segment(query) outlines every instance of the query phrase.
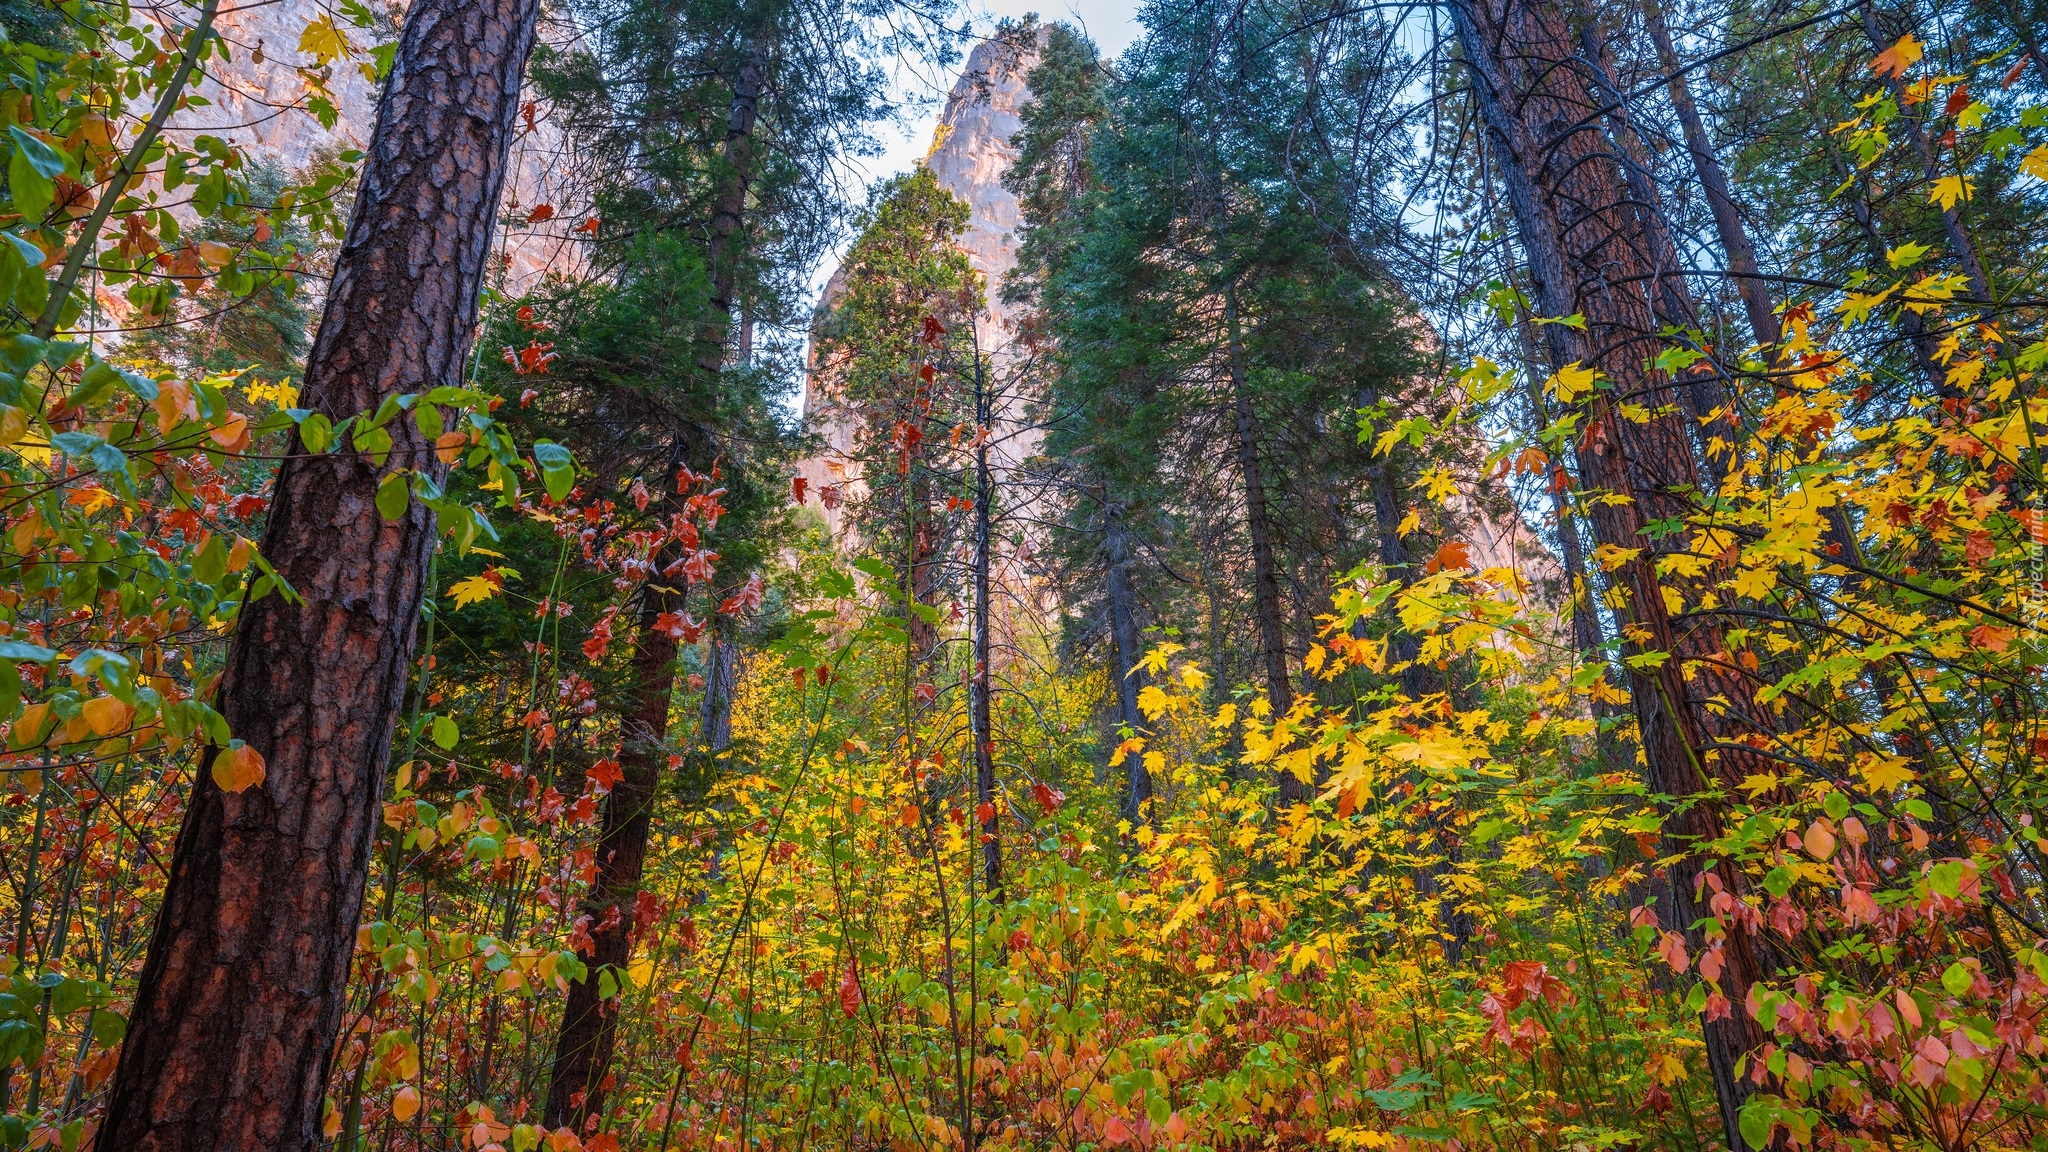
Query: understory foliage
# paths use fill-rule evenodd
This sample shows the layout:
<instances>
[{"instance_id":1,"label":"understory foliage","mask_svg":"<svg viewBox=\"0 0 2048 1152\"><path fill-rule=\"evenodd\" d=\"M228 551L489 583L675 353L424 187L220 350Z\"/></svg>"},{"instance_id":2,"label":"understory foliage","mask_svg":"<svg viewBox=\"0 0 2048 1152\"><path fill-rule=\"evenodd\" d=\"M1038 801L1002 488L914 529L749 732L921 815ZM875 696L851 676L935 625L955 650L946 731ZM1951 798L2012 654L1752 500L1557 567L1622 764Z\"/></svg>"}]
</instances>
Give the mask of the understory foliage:
<instances>
[{"instance_id":1,"label":"understory foliage","mask_svg":"<svg viewBox=\"0 0 2048 1152\"><path fill-rule=\"evenodd\" d=\"M617 4L618 38L541 62L566 120L625 174L593 190L578 238L594 267L492 292L469 380L339 420L295 406L309 273L354 155L294 183L220 138L145 128L214 53L209 4L145 35L124 8L67 3L0 43L0 725L0 1149L91 1146L191 789L277 787L211 704L229 638L248 602L292 595L255 546L282 455L354 451L386 464L394 421L413 421L453 473L397 462L375 499L386 521L424 502L443 534L384 794L320 1138L346 1152L841 1149L1715 1149L1945 1149L2048 1147L2048 635L2041 252L2048 74L2022 7L1688 13L1685 58L1742 47L1699 77L1758 231L1781 332L1751 341L1731 279L1697 271L1696 323L1662 325L1647 372L1717 398L1682 414L1705 480L1628 547L1590 533L1594 512L1630 498L1582 482L1621 426L1670 417L1586 362L1545 363L1542 332L1587 318L1539 315L1470 90L1394 47L1400 28L1345 4L1148 7L1145 40L1114 64L1067 27L1004 29L1041 59L1011 186L1023 201L1021 273L990 285L956 244L970 212L926 169L879 185L864 213L846 212L815 168L877 116L879 80L825 37L948 15L907 5ZM778 404L788 300L840 216L854 223L843 290L818 319L816 359L856 424L845 536L829 537ZM569 989L593 983L611 1029L598 1106L576 1125L545 1114ZM1647 767L1648 684L1707 715L1765 719L1687 744L1699 790L1659 792ZM996 386L1029 395L1036 439L983 495L974 472ZM605 829L643 815L650 838L630 901L600 900ZM678 644L665 728L652 739L629 721L655 633ZM307 30L306 58L378 71L368 11ZM1601 56L1658 134L1664 63ZM991 550L1002 584L991 670L967 644ZM1705 1029L1750 1020L1762 1038L1717 1082ZM1707 207L1674 199L1675 245L1719 262ZM1646 594L1683 637L1717 628L1715 650L1666 648L1638 614ZM990 297L1019 309L1017 347L983 346ZM716 245L701 238L718 203L750 205ZM626 931L627 961L596 964L596 935ZM1385 198L1442 213L1429 236ZM1645 19L1580 4L1579 25ZM1708 676L1747 697L1683 697ZM995 683L982 732L972 684ZM643 793L621 764L658 766Z\"/></svg>"}]
</instances>

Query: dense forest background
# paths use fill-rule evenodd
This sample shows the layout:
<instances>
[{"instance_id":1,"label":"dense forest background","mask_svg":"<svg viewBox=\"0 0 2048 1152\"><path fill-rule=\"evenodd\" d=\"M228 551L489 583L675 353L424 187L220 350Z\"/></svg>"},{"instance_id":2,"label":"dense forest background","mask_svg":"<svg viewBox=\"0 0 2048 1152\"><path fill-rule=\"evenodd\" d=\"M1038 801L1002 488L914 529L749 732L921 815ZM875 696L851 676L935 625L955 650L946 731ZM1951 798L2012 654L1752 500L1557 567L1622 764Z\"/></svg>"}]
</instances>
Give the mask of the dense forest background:
<instances>
[{"instance_id":1,"label":"dense forest background","mask_svg":"<svg viewBox=\"0 0 2048 1152\"><path fill-rule=\"evenodd\" d=\"M1065 22L1007 21L982 38L947 0L421 0L407 6L0 1L0 1149L654 1150L859 1149L2015 1149L2048 1146L2048 776L2048 496L2044 498L2048 11L2032 0L1753 2L1149 0L1115 59ZM861 190L845 174L897 109L897 70L964 67L932 157L978 165L965 185L930 162Z\"/></svg>"}]
</instances>

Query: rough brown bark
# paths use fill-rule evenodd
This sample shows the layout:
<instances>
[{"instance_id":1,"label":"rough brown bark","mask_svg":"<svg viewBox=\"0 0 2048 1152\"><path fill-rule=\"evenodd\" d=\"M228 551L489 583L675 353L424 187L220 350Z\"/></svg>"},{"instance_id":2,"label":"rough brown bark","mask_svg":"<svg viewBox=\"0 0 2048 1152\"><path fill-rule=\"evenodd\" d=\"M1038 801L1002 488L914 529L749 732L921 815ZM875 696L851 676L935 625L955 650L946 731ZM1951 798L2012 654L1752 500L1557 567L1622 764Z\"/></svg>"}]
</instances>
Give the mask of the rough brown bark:
<instances>
[{"instance_id":1,"label":"rough brown bark","mask_svg":"<svg viewBox=\"0 0 2048 1152\"><path fill-rule=\"evenodd\" d=\"M1614 572L1621 618L1642 638L1631 650L1671 653L1659 668L1632 671L1632 696L1652 788L1670 796L1697 796L1711 776L1725 786L1762 767L1755 758L1725 747L1771 727L1769 718L1750 705L1753 689L1728 662L1720 624L1696 607L1704 588L1667 580L1693 612L1672 612L1653 568L1658 554L1687 546L1687 532L1651 539L1644 525L1690 514L1702 477L1682 415L1672 411L1671 383L1647 367L1657 351L1653 240L1632 209L1623 164L1595 124L1600 106L1574 56L1564 16L1553 0L1459 0L1451 6L1461 50L1474 75L1473 88L1496 152L1542 314L1584 314L1585 330L1545 325L1552 363L1578 362L1603 370L1612 390L1594 392L1576 448L1581 475L1589 488L1627 497L1627 503L1597 502L1590 517L1598 542L1641 552ZM1739 1149L1738 1109L1749 1087L1734 1074L1735 1061L1766 1038L1742 1007L1748 989L1762 974L1761 942L1750 925L1736 918L1728 929L1721 987L1734 1007L1726 1019L1702 1023L1725 1135ZM1669 869L1671 904L1661 912L1666 925L1682 928L1709 913L1695 894L1701 863L1689 855ZM1720 829L1719 805L1705 801L1672 811L1664 827L1681 845L1715 837ZM1620 400L1662 413L1639 425L1615 411ZM1741 891L1733 871L1723 862L1716 875L1731 892ZM1732 703L1724 714L1706 707L1716 694Z\"/></svg>"},{"instance_id":2,"label":"rough brown bark","mask_svg":"<svg viewBox=\"0 0 2048 1152\"><path fill-rule=\"evenodd\" d=\"M1606 112L1614 154L1630 196L1629 206L1656 282L1649 299L1654 316L1662 325L1688 332L1699 328L1699 312L1667 221L1664 204L1650 168L1650 154L1628 113L1628 103L1614 80L1604 42L1596 25L1589 23L1581 27L1580 39L1591 87ZM1717 453L1711 450L1715 438L1732 447L1738 434L1730 414L1722 411L1728 401L1721 358L1711 355L1686 373L1685 386L1673 391L1692 419L1689 425L1713 483L1718 487L1732 462L1728 447ZM1708 351L1687 336L1684 342L1702 352Z\"/></svg>"},{"instance_id":3,"label":"rough brown bark","mask_svg":"<svg viewBox=\"0 0 2048 1152\"><path fill-rule=\"evenodd\" d=\"M231 730L266 758L267 780L241 794L224 794L201 772L179 838L97 1145L108 1152L150 1149L284 1151L314 1148L362 902L374 824L436 534L433 514L415 502L397 523L383 521L372 503L381 477L398 466L442 471L412 421L389 424L396 445L383 467L350 450L286 461L261 549L301 597L292 603L277 594L248 605L236 631L218 698ZM405 21L302 392L304 405L336 419L374 409L388 396L462 383L528 53L534 38L538 0L416 0Z\"/></svg>"},{"instance_id":4,"label":"rough brown bark","mask_svg":"<svg viewBox=\"0 0 2048 1152\"><path fill-rule=\"evenodd\" d=\"M1258 454L1258 419L1251 401L1235 291L1232 285L1224 293L1228 367L1239 464L1245 489L1246 521L1253 556L1255 610L1267 683L1267 698L1276 720L1288 712L1292 702L1291 683L1287 672L1284 624L1281 609L1277 562L1271 536L1270 514ZM1283 772L1279 781L1281 799L1290 803L1308 801L1313 787Z\"/></svg>"}]
</instances>

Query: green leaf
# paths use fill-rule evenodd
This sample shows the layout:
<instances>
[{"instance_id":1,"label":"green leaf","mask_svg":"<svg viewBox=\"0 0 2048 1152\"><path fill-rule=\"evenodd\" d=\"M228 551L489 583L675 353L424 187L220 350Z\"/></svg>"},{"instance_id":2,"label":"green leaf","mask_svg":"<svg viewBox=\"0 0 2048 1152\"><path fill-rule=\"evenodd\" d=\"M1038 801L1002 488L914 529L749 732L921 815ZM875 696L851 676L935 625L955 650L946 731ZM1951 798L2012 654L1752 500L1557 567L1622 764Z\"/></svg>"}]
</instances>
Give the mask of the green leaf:
<instances>
[{"instance_id":1,"label":"green leaf","mask_svg":"<svg viewBox=\"0 0 2048 1152\"><path fill-rule=\"evenodd\" d=\"M533 444L533 457L541 472L544 486L550 497L557 501L565 500L574 486L575 473L573 457L568 448L544 439Z\"/></svg>"},{"instance_id":2,"label":"green leaf","mask_svg":"<svg viewBox=\"0 0 2048 1152\"><path fill-rule=\"evenodd\" d=\"M96 400L113 386L121 381L121 376L115 369L97 356L93 356L81 377L79 384L66 399L71 408L82 408Z\"/></svg>"},{"instance_id":3,"label":"green leaf","mask_svg":"<svg viewBox=\"0 0 2048 1152\"><path fill-rule=\"evenodd\" d=\"M1952 899L1959 897L1963 868L1959 862L1947 861L1930 868L1929 879L1930 887L1938 894Z\"/></svg>"},{"instance_id":4,"label":"green leaf","mask_svg":"<svg viewBox=\"0 0 2048 1152\"><path fill-rule=\"evenodd\" d=\"M228 557L223 534L215 533L210 538L207 544L192 561L192 572L195 580L210 585L219 582L226 573Z\"/></svg>"},{"instance_id":5,"label":"green leaf","mask_svg":"<svg viewBox=\"0 0 2048 1152\"><path fill-rule=\"evenodd\" d=\"M9 125L9 131L15 143L17 152L34 171L51 180L65 172L68 166L68 161L64 154L52 148L37 137L25 131L18 125Z\"/></svg>"},{"instance_id":6,"label":"green leaf","mask_svg":"<svg viewBox=\"0 0 2048 1152\"><path fill-rule=\"evenodd\" d=\"M103 1048L112 1048L120 1044L126 1036L127 1024L125 1018L118 1013L105 1009L98 1009L93 1013L90 1026L95 1039Z\"/></svg>"},{"instance_id":7,"label":"green leaf","mask_svg":"<svg viewBox=\"0 0 2048 1152\"><path fill-rule=\"evenodd\" d=\"M19 125L9 125L9 132L15 144L8 168L9 183L16 210L29 222L40 223L54 201L54 178L64 172L66 165L63 156L35 137L23 131Z\"/></svg>"},{"instance_id":8,"label":"green leaf","mask_svg":"<svg viewBox=\"0 0 2048 1152\"><path fill-rule=\"evenodd\" d=\"M9 661L22 661L42 663L55 659L59 654L55 650L17 640L0 640L0 660Z\"/></svg>"},{"instance_id":9,"label":"green leaf","mask_svg":"<svg viewBox=\"0 0 2048 1152\"><path fill-rule=\"evenodd\" d=\"M446 715L435 715L431 729L431 736L433 743L445 751L453 749L460 739L460 735L458 727L452 718Z\"/></svg>"},{"instance_id":10,"label":"green leaf","mask_svg":"<svg viewBox=\"0 0 2048 1152\"><path fill-rule=\"evenodd\" d=\"M1823 807L1829 817L1838 821L1842 819L1848 814L1850 803L1845 793L1834 791L1828 793L1823 799Z\"/></svg>"},{"instance_id":11,"label":"green leaf","mask_svg":"<svg viewBox=\"0 0 2048 1152\"><path fill-rule=\"evenodd\" d=\"M1778 867L1770 871L1764 879L1764 886L1771 895L1781 898L1787 894L1797 881L1797 873L1791 867Z\"/></svg>"},{"instance_id":12,"label":"green leaf","mask_svg":"<svg viewBox=\"0 0 2048 1152\"><path fill-rule=\"evenodd\" d=\"M89 455L94 448L104 444L104 440L95 434L75 431L60 433L51 437L51 444L65 455L76 458Z\"/></svg>"},{"instance_id":13,"label":"green leaf","mask_svg":"<svg viewBox=\"0 0 2048 1152\"><path fill-rule=\"evenodd\" d=\"M404 516L410 501L410 487L406 472L395 471L386 475L379 485L375 499L376 508L382 518L390 522L396 522Z\"/></svg>"},{"instance_id":14,"label":"green leaf","mask_svg":"<svg viewBox=\"0 0 2048 1152\"><path fill-rule=\"evenodd\" d=\"M1962 996L1969 990L1973 982L1973 973L1959 961L1951 964L1942 974L1941 981L1944 988L1953 996Z\"/></svg>"},{"instance_id":15,"label":"green leaf","mask_svg":"<svg viewBox=\"0 0 2048 1152\"><path fill-rule=\"evenodd\" d=\"M51 1010L58 1015L67 1015L85 1006L90 1001L91 989L88 982L72 978L65 978L51 991Z\"/></svg>"},{"instance_id":16,"label":"green leaf","mask_svg":"<svg viewBox=\"0 0 2048 1152\"><path fill-rule=\"evenodd\" d=\"M332 422L325 415L317 412L307 412L300 418L299 435L301 442L309 453L324 454L332 447L334 439Z\"/></svg>"},{"instance_id":17,"label":"green leaf","mask_svg":"<svg viewBox=\"0 0 2048 1152\"><path fill-rule=\"evenodd\" d=\"M1739 1127L1743 1141L1751 1147L1761 1149L1768 1146L1772 1123L1769 1113L1754 1100L1744 1106L1740 1112Z\"/></svg>"}]
</instances>

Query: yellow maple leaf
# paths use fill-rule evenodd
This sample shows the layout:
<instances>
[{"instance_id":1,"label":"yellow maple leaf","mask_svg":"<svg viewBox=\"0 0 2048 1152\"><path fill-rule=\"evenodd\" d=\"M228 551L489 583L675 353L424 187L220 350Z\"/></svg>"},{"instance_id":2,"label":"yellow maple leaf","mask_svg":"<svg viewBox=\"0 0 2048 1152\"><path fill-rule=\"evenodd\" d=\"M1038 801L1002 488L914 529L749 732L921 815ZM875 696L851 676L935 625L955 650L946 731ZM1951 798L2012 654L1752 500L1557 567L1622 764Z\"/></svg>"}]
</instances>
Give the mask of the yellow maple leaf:
<instances>
[{"instance_id":1,"label":"yellow maple leaf","mask_svg":"<svg viewBox=\"0 0 2048 1152\"><path fill-rule=\"evenodd\" d=\"M354 51L344 32L335 25L331 17L324 14L307 24L302 32L298 46L298 51L315 57L315 67L324 67L337 59L352 58Z\"/></svg>"},{"instance_id":2,"label":"yellow maple leaf","mask_svg":"<svg viewBox=\"0 0 2048 1152\"><path fill-rule=\"evenodd\" d=\"M1891 47L1882 52L1869 63L1868 68L1879 76L1901 77L1909 67L1920 60L1924 51L1924 46L1909 33L1904 35Z\"/></svg>"},{"instance_id":3,"label":"yellow maple leaf","mask_svg":"<svg viewBox=\"0 0 2048 1152\"><path fill-rule=\"evenodd\" d=\"M1570 403L1580 396L1591 392L1599 373L1596 369L1583 368L1577 360L1557 370L1546 383L1545 391L1556 396L1561 402Z\"/></svg>"},{"instance_id":4,"label":"yellow maple leaf","mask_svg":"<svg viewBox=\"0 0 2048 1152\"><path fill-rule=\"evenodd\" d=\"M1155 721L1167 711L1171 704L1171 698L1157 686L1148 684L1138 692L1136 703L1138 707L1148 718Z\"/></svg>"},{"instance_id":5,"label":"yellow maple leaf","mask_svg":"<svg viewBox=\"0 0 2048 1152\"><path fill-rule=\"evenodd\" d=\"M1632 561L1642 553L1642 548L1626 549L1609 544L1601 544L1595 548L1593 557L1604 571L1612 572Z\"/></svg>"},{"instance_id":6,"label":"yellow maple leaf","mask_svg":"<svg viewBox=\"0 0 2048 1152\"><path fill-rule=\"evenodd\" d=\"M1912 781L1917 777L1905 756L1888 756L1866 753L1858 757L1857 769L1871 792L1883 792Z\"/></svg>"},{"instance_id":7,"label":"yellow maple leaf","mask_svg":"<svg viewBox=\"0 0 2048 1152\"><path fill-rule=\"evenodd\" d=\"M458 609L492 598L502 590L500 585L484 576L478 575L461 580L450 586L449 593Z\"/></svg>"},{"instance_id":8,"label":"yellow maple leaf","mask_svg":"<svg viewBox=\"0 0 2048 1152\"><path fill-rule=\"evenodd\" d=\"M2020 173L2048 181L2048 143L2035 147L2020 163Z\"/></svg>"},{"instance_id":9,"label":"yellow maple leaf","mask_svg":"<svg viewBox=\"0 0 2048 1152\"><path fill-rule=\"evenodd\" d=\"M1723 582L1723 586L1731 588L1737 595L1750 598L1762 598L1777 584L1777 571L1774 565L1755 566L1739 569L1732 579Z\"/></svg>"},{"instance_id":10,"label":"yellow maple leaf","mask_svg":"<svg viewBox=\"0 0 2048 1152\"><path fill-rule=\"evenodd\" d=\"M1935 182L1929 193L1929 202L1939 204L1943 211L1951 211L1957 202L1970 200L1972 185L1967 177L1960 175L1944 176Z\"/></svg>"},{"instance_id":11,"label":"yellow maple leaf","mask_svg":"<svg viewBox=\"0 0 2048 1152\"><path fill-rule=\"evenodd\" d=\"M1427 470L1423 475L1419 486L1425 487L1427 498L1435 503L1441 503L1456 493L1457 489L1455 478L1447 467L1437 466Z\"/></svg>"}]
</instances>

